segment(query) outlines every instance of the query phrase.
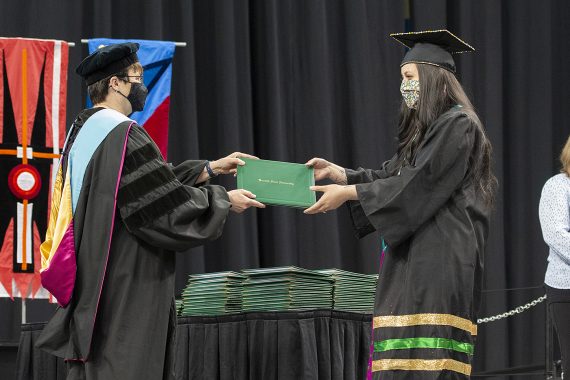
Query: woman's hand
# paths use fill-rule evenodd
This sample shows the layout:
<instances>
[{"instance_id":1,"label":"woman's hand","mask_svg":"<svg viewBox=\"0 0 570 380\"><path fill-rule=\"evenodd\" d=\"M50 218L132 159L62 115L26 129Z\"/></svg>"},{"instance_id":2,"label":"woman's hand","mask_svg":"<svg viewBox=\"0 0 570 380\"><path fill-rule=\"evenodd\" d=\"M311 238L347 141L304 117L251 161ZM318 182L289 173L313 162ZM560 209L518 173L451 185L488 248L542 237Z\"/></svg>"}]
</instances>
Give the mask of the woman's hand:
<instances>
[{"instance_id":1,"label":"woman's hand","mask_svg":"<svg viewBox=\"0 0 570 380\"><path fill-rule=\"evenodd\" d=\"M310 160L304 165L306 165L314 168L315 181L319 181L327 178L340 185L347 185L347 179L345 169L339 166L324 159L320 158L314 158Z\"/></svg>"},{"instance_id":2,"label":"woman's hand","mask_svg":"<svg viewBox=\"0 0 570 380\"><path fill-rule=\"evenodd\" d=\"M242 166L246 163L239 158L245 158L258 159L258 157L243 153L239 152L235 152L225 157L211 162L210 161L210 166L212 170L215 174L237 174L237 165Z\"/></svg>"},{"instance_id":3,"label":"woman's hand","mask_svg":"<svg viewBox=\"0 0 570 380\"><path fill-rule=\"evenodd\" d=\"M319 200L312 206L304 211L305 214L327 213L327 211L336 209L348 200L357 200L358 198L355 185L346 186L334 185L318 186L313 186L309 189L324 193Z\"/></svg>"},{"instance_id":4,"label":"woman's hand","mask_svg":"<svg viewBox=\"0 0 570 380\"><path fill-rule=\"evenodd\" d=\"M265 205L255 200L256 196L252 193L246 190L242 189L238 189L227 192L232 206L230 210L237 213L241 213L250 207L265 208Z\"/></svg>"}]
</instances>

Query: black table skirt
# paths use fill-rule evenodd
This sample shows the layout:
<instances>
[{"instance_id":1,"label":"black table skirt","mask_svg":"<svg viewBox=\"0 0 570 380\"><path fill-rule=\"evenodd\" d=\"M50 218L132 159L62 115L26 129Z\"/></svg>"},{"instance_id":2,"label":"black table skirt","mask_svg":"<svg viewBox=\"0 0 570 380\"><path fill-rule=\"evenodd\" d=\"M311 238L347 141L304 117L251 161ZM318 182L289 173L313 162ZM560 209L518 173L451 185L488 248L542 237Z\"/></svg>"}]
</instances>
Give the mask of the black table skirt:
<instances>
[{"instance_id":1,"label":"black table skirt","mask_svg":"<svg viewBox=\"0 0 570 380\"><path fill-rule=\"evenodd\" d=\"M290 379L333 380L364 379L367 365L372 315L324 310L297 312L256 312L214 317L180 317L178 321L176 347L177 351L176 366L177 380L243 379L253 380ZM62 360L35 348L34 343L45 324L23 324L17 362L17 380L65 380L66 368Z\"/></svg>"}]
</instances>

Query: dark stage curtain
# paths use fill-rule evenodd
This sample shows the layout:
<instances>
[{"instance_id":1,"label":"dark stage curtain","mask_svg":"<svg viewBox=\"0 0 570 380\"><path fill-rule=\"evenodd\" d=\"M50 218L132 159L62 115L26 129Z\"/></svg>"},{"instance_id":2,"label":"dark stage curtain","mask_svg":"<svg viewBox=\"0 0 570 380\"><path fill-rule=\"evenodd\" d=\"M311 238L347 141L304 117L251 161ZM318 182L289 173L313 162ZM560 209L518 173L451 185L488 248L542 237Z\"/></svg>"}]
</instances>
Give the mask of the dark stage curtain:
<instances>
[{"instance_id":1,"label":"dark stage curtain","mask_svg":"<svg viewBox=\"0 0 570 380\"><path fill-rule=\"evenodd\" d=\"M371 326L371 315L322 310L317 311L266 313L249 313L216 317L179 317L176 335L176 380L217 380L280 379L358 380L364 379L366 374ZM17 362L17 380L64 380L67 374L63 360L47 354L34 347L44 323L23 325Z\"/></svg>"},{"instance_id":2,"label":"dark stage curtain","mask_svg":"<svg viewBox=\"0 0 570 380\"><path fill-rule=\"evenodd\" d=\"M377 167L394 153L399 90L399 65L404 49L387 35L404 29L404 2L397 0L219 0L169 1L149 0L142 3L115 0L50 2L42 0L3 0L0 5L0 36L58 38L79 43L70 52L70 68L75 67L86 54L86 47L79 44L80 38L97 37L165 39L188 42L188 47L177 49L174 64L169 157L176 163L186 158L214 159L238 149L268 159L301 162L318 155L348 167ZM567 94L570 2L562 0L543 1L523 0L412 0L412 23L416 29L447 27L477 48L477 53L458 56L460 75L489 133L495 152L495 171L501 183L486 260L486 289L540 285L543 279L548 251L542 240L536 211L543 182L557 171L556 158L570 130L565 116L570 100ZM378 268L379 234L360 240L354 239L346 210L309 217L294 209L270 208L230 217L223 238L204 247L178 254L177 292L183 288L188 273L286 265L314 268L334 267L373 274ZM542 305L522 315L480 327L476 356L476 369L491 369L544 362L544 309ZM481 315L495 314L542 295L542 290L485 293ZM18 334L19 310L8 301L0 301L0 339L13 339ZM84 89L75 73L69 72L68 123L82 106ZM49 312L29 313L31 320L47 320ZM229 188L235 188L234 178L216 180Z\"/></svg>"}]
</instances>

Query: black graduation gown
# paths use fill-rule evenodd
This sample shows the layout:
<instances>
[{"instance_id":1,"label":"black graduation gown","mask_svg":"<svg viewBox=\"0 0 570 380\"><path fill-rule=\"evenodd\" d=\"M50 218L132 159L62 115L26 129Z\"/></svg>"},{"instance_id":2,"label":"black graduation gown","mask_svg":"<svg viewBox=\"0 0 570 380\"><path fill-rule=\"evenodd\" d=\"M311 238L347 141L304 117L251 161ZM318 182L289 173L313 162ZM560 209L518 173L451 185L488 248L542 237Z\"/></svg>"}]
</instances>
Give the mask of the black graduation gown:
<instances>
[{"instance_id":1,"label":"black graduation gown","mask_svg":"<svg viewBox=\"0 0 570 380\"><path fill-rule=\"evenodd\" d=\"M107 189L115 189L121 159L117 152L122 151L128 123L116 127L97 149L87 169L74 217L74 225L77 255L77 277L72 300L66 308L59 308L44 330L37 344L40 348L67 359L70 370L68 379L108 380L113 379L174 379L173 349L176 318L174 303L175 251L188 249L220 236L230 205L225 188L218 186L193 187L205 165L205 161L187 161L176 167L165 163L158 149L144 130L136 124L129 131L118 196L112 238L109 239L110 213L106 211L112 203ZM96 110L85 110L78 120L85 122ZM110 239L110 249L107 259L104 248Z\"/></svg>"},{"instance_id":2,"label":"black graduation gown","mask_svg":"<svg viewBox=\"0 0 570 380\"><path fill-rule=\"evenodd\" d=\"M361 237L375 230L379 231L388 247L381 267L375 301L374 322L374 347L372 368L375 379L436 379L466 378L470 375L474 341L476 334L476 308L479 302L482 277L484 251L489 227L489 209L469 175L469 169L482 134L472 120L457 106L439 117L429 128L419 148L414 165L404 167L394 176L397 156L383 164L380 170L359 169L355 171L347 169L348 184L356 184L358 201L348 203L357 237Z\"/></svg>"}]
</instances>

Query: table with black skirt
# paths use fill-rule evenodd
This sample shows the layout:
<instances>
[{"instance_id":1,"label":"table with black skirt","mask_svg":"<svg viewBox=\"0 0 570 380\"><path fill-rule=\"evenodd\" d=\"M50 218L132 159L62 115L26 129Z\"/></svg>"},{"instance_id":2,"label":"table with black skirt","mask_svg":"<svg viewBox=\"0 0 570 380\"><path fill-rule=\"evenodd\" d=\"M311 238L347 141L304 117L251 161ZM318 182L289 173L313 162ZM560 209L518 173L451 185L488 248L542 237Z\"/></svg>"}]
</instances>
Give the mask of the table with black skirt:
<instances>
[{"instance_id":1,"label":"table with black skirt","mask_svg":"<svg viewBox=\"0 0 570 380\"><path fill-rule=\"evenodd\" d=\"M334 380L365 379L368 359L372 315L326 310L292 312L253 312L219 316L197 317L178 317L176 344L177 355L176 368L176 380L211 379L245 379L249 380L294 379ZM17 380L65 380L66 368L63 359L57 358L38 349L34 345L45 323L23 324L17 362Z\"/></svg>"}]
</instances>

